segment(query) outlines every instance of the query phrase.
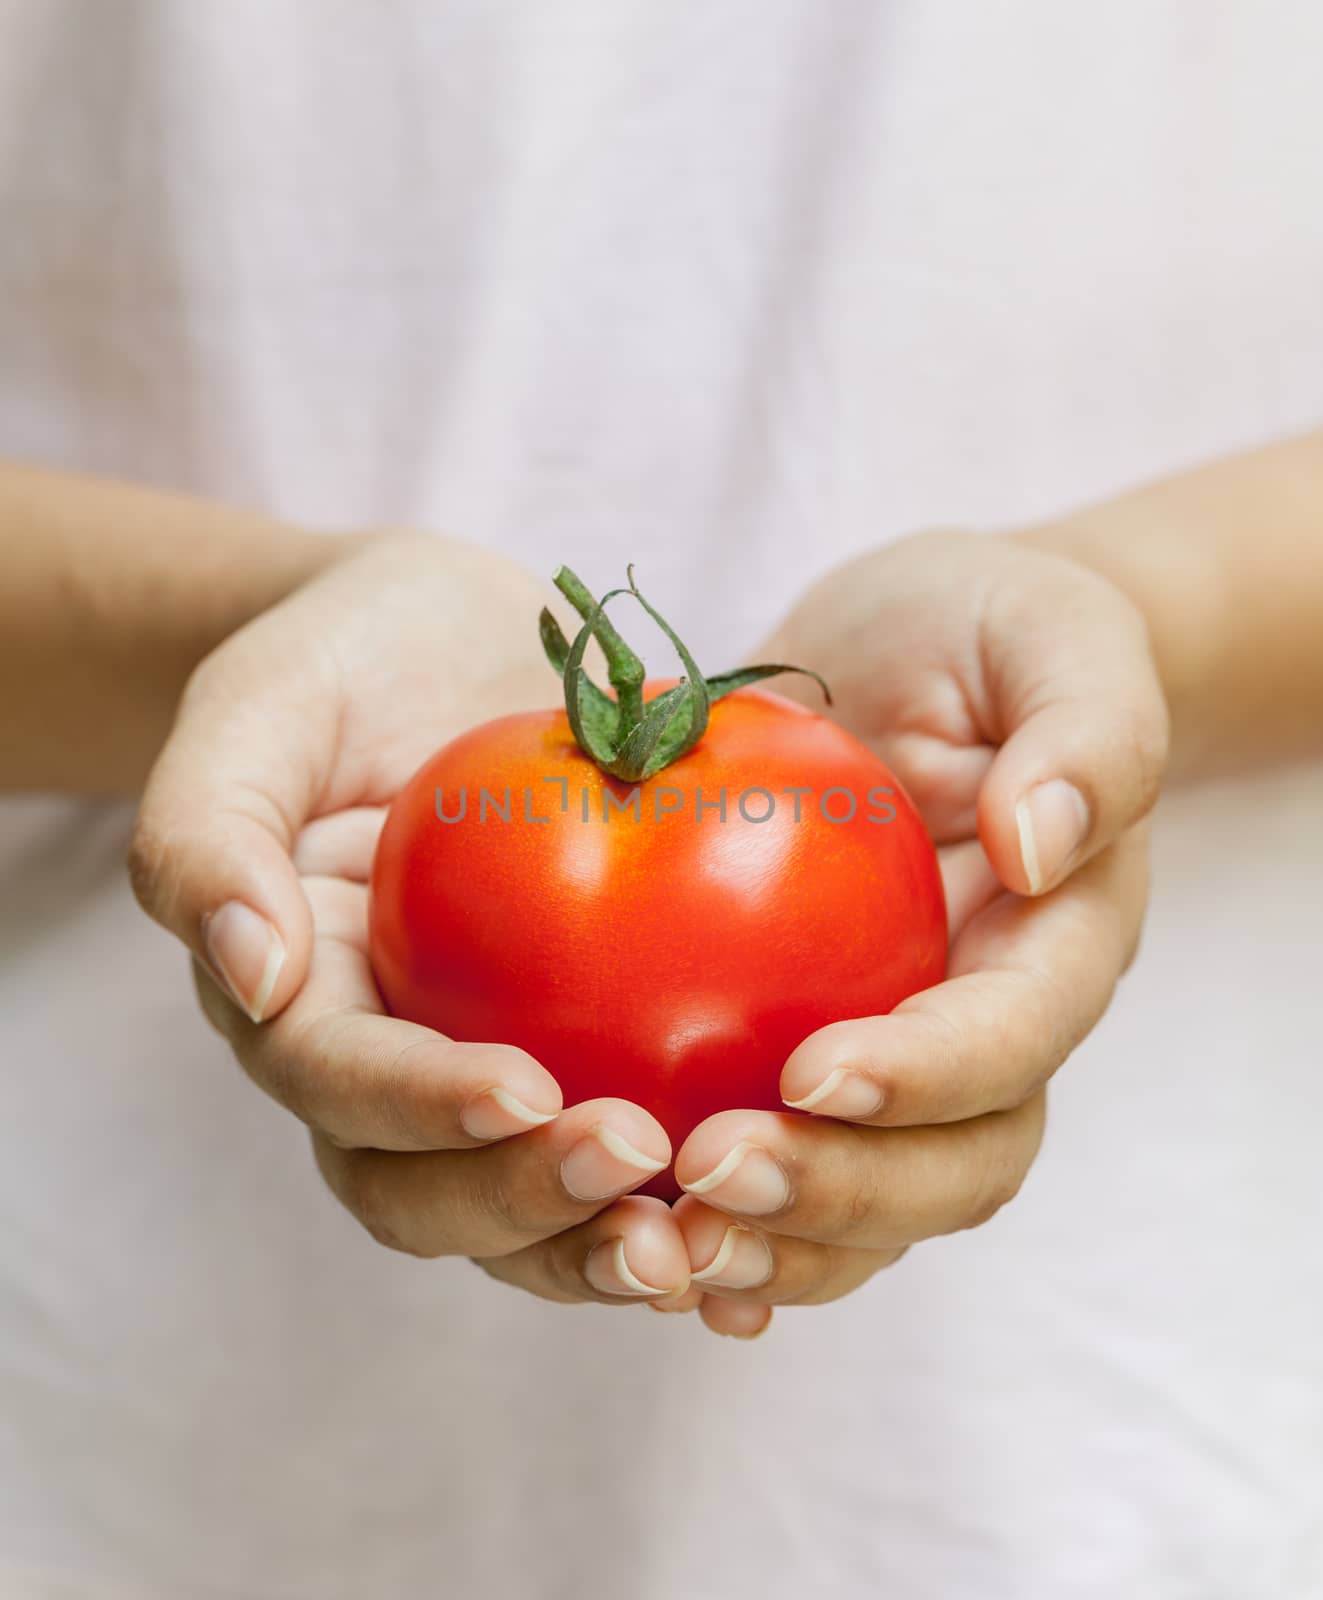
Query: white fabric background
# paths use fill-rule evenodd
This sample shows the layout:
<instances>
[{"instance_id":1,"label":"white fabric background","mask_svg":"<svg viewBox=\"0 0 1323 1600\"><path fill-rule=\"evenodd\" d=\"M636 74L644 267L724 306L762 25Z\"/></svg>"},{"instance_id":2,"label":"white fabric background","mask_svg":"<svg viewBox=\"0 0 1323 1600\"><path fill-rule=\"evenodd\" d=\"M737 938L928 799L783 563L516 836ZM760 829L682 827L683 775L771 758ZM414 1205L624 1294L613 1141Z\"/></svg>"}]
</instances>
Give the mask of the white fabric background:
<instances>
[{"instance_id":1,"label":"white fabric background","mask_svg":"<svg viewBox=\"0 0 1323 1600\"><path fill-rule=\"evenodd\" d=\"M927 523L1007 524L1318 421L1323 395L1323 13L1311 4L1129 0L1103 7L866 0L386 4L243 0L223 6L0 0L0 452L213 492L324 526L404 521L445 528L602 582L632 557L714 667L737 656L811 575L865 545ZM133 906L119 866L131 809L62 800L7 801L0 817L0 1596L277 1600L524 1594L568 1600L897 1595L905 1600L1317 1600L1323 1589L1323 1196L1316 1153L1323 1092L1317 1036L1323 775L1315 768L1168 798L1159 810L1155 907L1144 951L1109 1018L1058 1079L1044 1154L1019 1201L984 1231L931 1245L838 1306L786 1313L750 1348L644 1313L544 1307L460 1263L419 1263L382 1252L322 1193L299 1129L250 1088L195 1012L182 956Z\"/></svg>"}]
</instances>

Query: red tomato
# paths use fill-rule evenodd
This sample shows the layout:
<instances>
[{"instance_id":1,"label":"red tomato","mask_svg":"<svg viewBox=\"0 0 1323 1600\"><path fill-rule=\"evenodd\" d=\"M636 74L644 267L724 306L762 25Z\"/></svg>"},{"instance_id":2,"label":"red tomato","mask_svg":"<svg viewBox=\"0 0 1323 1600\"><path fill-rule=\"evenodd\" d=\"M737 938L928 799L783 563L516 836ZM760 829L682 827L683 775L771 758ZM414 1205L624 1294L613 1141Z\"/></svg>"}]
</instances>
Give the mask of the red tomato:
<instances>
[{"instance_id":1,"label":"red tomato","mask_svg":"<svg viewBox=\"0 0 1323 1600\"><path fill-rule=\"evenodd\" d=\"M675 1147L709 1114L737 1106L784 1110L777 1084L786 1056L808 1033L834 1020L879 1014L944 977L947 918L935 850L913 806L885 765L839 725L765 689L745 688L714 704L702 741L655 777L633 785L603 773L576 743L563 709L515 714L473 728L432 756L394 800L381 837L371 879L370 956L389 1011L463 1040L508 1042L528 1050L558 1078L568 1104L603 1095L630 1098L657 1116ZM642 1191L670 1199L679 1193L669 1168Z\"/></svg>"}]
</instances>

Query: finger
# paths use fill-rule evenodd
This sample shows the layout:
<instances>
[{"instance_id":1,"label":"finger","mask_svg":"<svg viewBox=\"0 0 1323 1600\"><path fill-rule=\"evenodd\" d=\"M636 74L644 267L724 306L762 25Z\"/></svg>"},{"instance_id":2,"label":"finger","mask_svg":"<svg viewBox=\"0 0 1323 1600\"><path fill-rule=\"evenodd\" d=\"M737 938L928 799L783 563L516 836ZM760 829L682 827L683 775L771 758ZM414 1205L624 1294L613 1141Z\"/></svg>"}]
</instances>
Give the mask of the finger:
<instances>
[{"instance_id":1,"label":"finger","mask_svg":"<svg viewBox=\"0 0 1323 1600\"><path fill-rule=\"evenodd\" d=\"M645 1196L628 1196L611 1205L586 1222L508 1255L477 1258L477 1263L493 1277L544 1298L561 1302L590 1301L610 1305L649 1304L661 1307L686 1296L689 1286L688 1255L666 1203Z\"/></svg>"},{"instance_id":2,"label":"finger","mask_svg":"<svg viewBox=\"0 0 1323 1600\"><path fill-rule=\"evenodd\" d=\"M979 642L995 720L1004 739L978 796L979 835L1002 882L1019 894L1038 894L1055 886L1074 866L1102 850L1151 809L1159 789L1168 746L1168 714L1142 616L1117 588L1073 564L1041 557L1040 568L1060 572L1026 585L1013 571L994 591L983 613Z\"/></svg>"},{"instance_id":3,"label":"finger","mask_svg":"<svg viewBox=\"0 0 1323 1600\"><path fill-rule=\"evenodd\" d=\"M874 1251L837 1246L766 1232L754 1224L738 1221L686 1194L674 1204L673 1215L686 1244L693 1284L709 1294L766 1304L820 1304L850 1292L882 1268L898 1260L903 1250Z\"/></svg>"},{"instance_id":4,"label":"finger","mask_svg":"<svg viewBox=\"0 0 1323 1600\"><path fill-rule=\"evenodd\" d=\"M1005 891L988 861L981 844L976 838L967 838L964 842L941 845L938 852L947 912L949 938L954 941L965 925L981 910Z\"/></svg>"},{"instance_id":5,"label":"finger","mask_svg":"<svg viewBox=\"0 0 1323 1600\"><path fill-rule=\"evenodd\" d=\"M705 1296L699 1286L691 1284L684 1292L676 1296L669 1296L662 1300L646 1302L649 1309L664 1313L685 1313L699 1310Z\"/></svg>"},{"instance_id":6,"label":"finger","mask_svg":"<svg viewBox=\"0 0 1323 1600\"><path fill-rule=\"evenodd\" d=\"M311 915L290 855L294 840L325 780L335 741L335 709L330 695L290 695L232 655L205 661L189 681L172 731L148 778L128 855L129 877L145 911L179 938L211 971L253 1021L278 1014L297 990L306 970L312 939Z\"/></svg>"},{"instance_id":7,"label":"finger","mask_svg":"<svg viewBox=\"0 0 1323 1600\"><path fill-rule=\"evenodd\" d=\"M1045 1096L1041 1093L1021 1107L960 1123L932 1127L875 1129L821 1119L754 1111L719 1112L693 1131L676 1157L676 1177L682 1188L709 1205L776 1234L869 1250L889 1250L984 1222L1017 1193L1037 1151L1042 1132Z\"/></svg>"},{"instance_id":8,"label":"finger","mask_svg":"<svg viewBox=\"0 0 1323 1600\"><path fill-rule=\"evenodd\" d=\"M1142 824L1044 898L1030 901L1004 892L969 921L950 952L947 980L902 1002L889 1015L833 1023L812 1034L790 1054L781 1076L781 1096L793 1109L882 1127L956 1121L1020 1105L1040 1088L1100 1019L1137 946L1147 894L1147 826Z\"/></svg>"},{"instance_id":9,"label":"finger","mask_svg":"<svg viewBox=\"0 0 1323 1600\"><path fill-rule=\"evenodd\" d=\"M427 1258L453 1254L487 1257L508 1254L588 1220L610 1201L640 1186L669 1163L669 1143L659 1123L640 1107L621 1100L601 1099L569 1107L555 1120L513 1139L475 1149L416 1153L344 1148L314 1133L317 1162L331 1190L379 1241L406 1252Z\"/></svg>"},{"instance_id":10,"label":"finger","mask_svg":"<svg viewBox=\"0 0 1323 1600\"><path fill-rule=\"evenodd\" d=\"M204 968L195 963L195 979L204 1011L224 1031L247 1074L270 1096L332 1142L348 1149L365 1147L404 1152L466 1148L521 1134L554 1118L561 1107L561 1091L552 1076L524 1051L503 1044L461 1043L414 1024L364 1011L308 1008L295 1000L289 1025L276 1032L261 1032L245 1019Z\"/></svg>"},{"instance_id":11,"label":"finger","mask_svg":"<svg viewBox=\"0 0 1323 1600\"><path fill-rule=\"evenodd\" d=\"M375 849L387 812L386 807L353 807L315 819L303 828L295 841L293 858L296 869L303 876L327 876L360 883L368 882Z\"/></svg>"},{"instance_id":12,"label":"finger","mask_svg":"<svg viewBox=\"0 0 1323 1600\"><path fill-rule=\"evenodd\" d=\"M247 1073L273 1098L333 1142L346 1146L408 1151L460 1148L524 1133L551 1120L562 1109L562 1094L553 1076L527 1052L507 1044L456 1042L427 1028L383 1015L365 951L367 890L361 886L330 879L308 879L305 884L316 912L317 935L306 983L288 1007L269 1023L255 1025L233 1004L201 965L195 968L199 997L207 1016L225 1034Z\"/></svg>"},{"instance_id":13,"label":"finger","mask_svg":"<svg viewBox=\"0 0 1323 1600\"><path fill-rule=\"evenodd\" d=\"M700 1307L700 1315L705 1325L716 1334L748 1340L755 1339L767 1330L772 1320L773 1313L770 1307L756 1303L705 1296Z\"/></svg>"},{"instance_id":14,"label":"finger","mask_svg":"<svg viewBox=\"0 0 1323 1600\"><path fill-rule=\"evenodd\" d=\"M909 730L890 728L875 741L879 753L914 801L931 836L940 845L970 839L976 831L978 795L997 754L993 746L978 739L975 730L960 729L960 733L976 742L962 743L955 733L918 729Z\"/></svg>"}]
</instances>

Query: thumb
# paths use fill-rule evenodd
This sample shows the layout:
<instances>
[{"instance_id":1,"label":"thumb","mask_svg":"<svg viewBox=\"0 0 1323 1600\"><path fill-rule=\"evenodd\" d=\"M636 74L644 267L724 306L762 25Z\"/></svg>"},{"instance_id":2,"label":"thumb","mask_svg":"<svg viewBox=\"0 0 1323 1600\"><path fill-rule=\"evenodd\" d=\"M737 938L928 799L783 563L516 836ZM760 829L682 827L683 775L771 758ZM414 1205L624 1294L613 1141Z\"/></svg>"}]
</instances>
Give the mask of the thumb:
<instances>
[{"instance_id":1,"label":"thumb","mask_svg":"<svg viewBox=\"0 0 1323 1600\"><path fill-rule=\"evenodd\" d=\"M334 747L334 718L323 709L331 697L286 695L264 683L242 652L227 656L224 650L197 669L182 699L174 727L149 776L127 859L132 888L144 910L183 942L254 1022L276 1015L298 991L306 975L312 943L312 915L290 853L325 779Z\"/></svg>"},{"instance_id":2,"label":"thumb","mask_svg":"<svg viewBox=\"0 0 1323 1600\"><path fill-rule=\"evenodd\" d=\"M987 856L1002 882L1017 893L1035 895L1049 890L1147 813L1157 797L1167 756L1169 717L1143 618L1126 596L1101 577L1064 559L1044 556L1045 569L1039 581L1011 583L991 600L983 618L981 645L994 718L1003 740L978 794L978 829Z\"/></svg>"}]
</instances>

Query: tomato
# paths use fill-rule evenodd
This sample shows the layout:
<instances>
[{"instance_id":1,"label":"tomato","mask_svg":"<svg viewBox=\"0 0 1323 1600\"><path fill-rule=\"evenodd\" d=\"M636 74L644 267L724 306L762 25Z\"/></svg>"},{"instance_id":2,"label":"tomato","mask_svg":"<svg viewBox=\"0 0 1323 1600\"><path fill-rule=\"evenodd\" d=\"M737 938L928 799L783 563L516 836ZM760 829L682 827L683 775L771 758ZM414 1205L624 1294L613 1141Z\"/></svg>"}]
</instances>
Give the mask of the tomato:
<instances>
[{"instance_id":1,"label":"tomato","mask_svg":"<svg viewBox=\"0 0 1323 1600\"><path fill-rule=\"evenodd\" d=\"M657 774L630 781L603 771L577 742L566 710L531 711L495 719L460 735L429 759L394 799L380 839L370 885L370 952L383 1000L390 1012L463 1040L505 1042L527 1049L559 1080L568 1104L601 1096L630 1098L658 1117L676 1149L698 1122L724 1108L784 1109L777 1085L786 1056L808 1033L834 1020L878 1014L944 976L947 918L935 850L914 807L884 763L837 724L768 690L744 686L718 700L700 740ZM679 1193L669 1168L642 1190L668 1199ZM663 694L670 684L645 684L642 693Z\"/></svg>"}]
</instances>

